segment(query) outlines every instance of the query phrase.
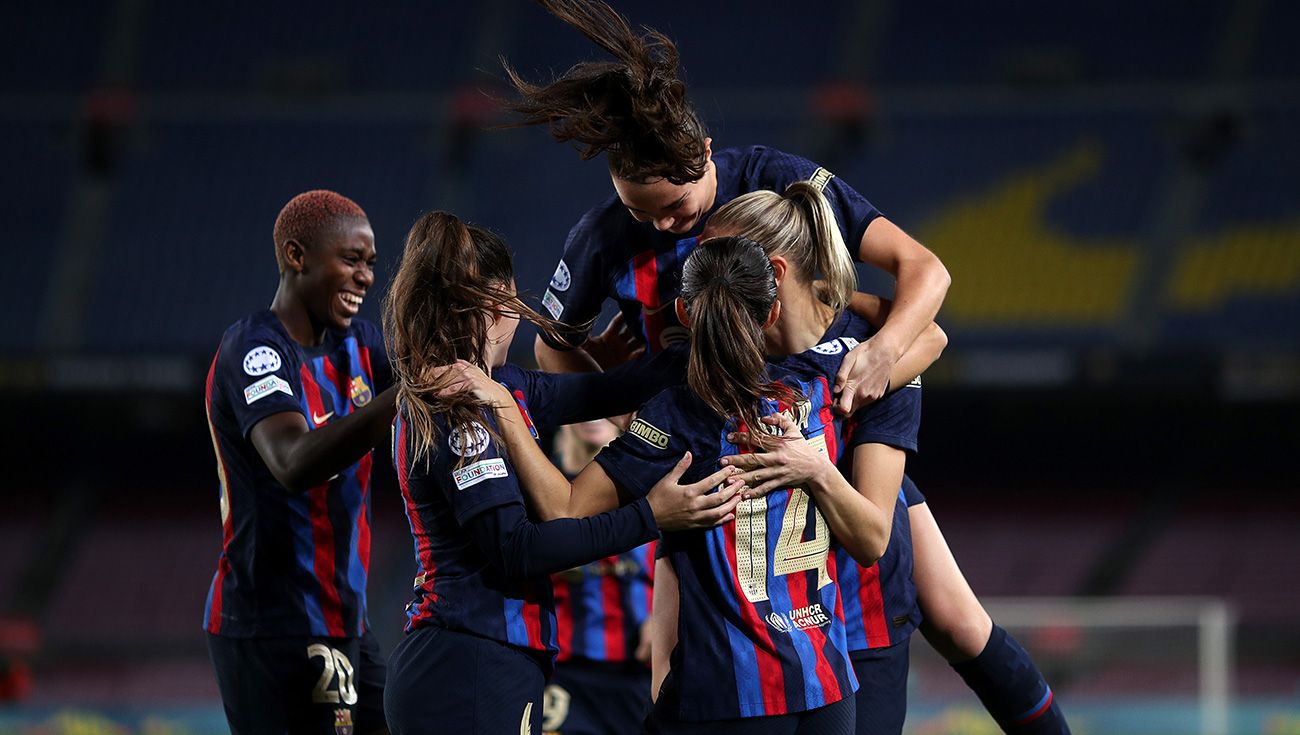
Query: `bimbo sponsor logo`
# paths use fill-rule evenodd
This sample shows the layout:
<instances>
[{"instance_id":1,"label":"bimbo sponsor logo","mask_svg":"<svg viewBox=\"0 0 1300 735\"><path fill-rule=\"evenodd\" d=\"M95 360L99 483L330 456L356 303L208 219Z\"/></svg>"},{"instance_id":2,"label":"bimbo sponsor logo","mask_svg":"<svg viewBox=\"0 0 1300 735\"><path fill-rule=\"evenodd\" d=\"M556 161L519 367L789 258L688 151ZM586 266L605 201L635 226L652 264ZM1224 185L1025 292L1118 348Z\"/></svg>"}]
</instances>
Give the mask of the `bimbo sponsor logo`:
<instances>
[{"instance_id":1,"label":"bimbo sponsor logo","mask_svg":"<svg viewBox=\"0 0 1300 735\"><path fill-rule=\"evenodd\" d=\"M657 449L666 449L668 445L670 434L642 419L637 417L630 426L627 433L631 434Z\"/></svg>"},{"instance_id":2,"label":"bimbo sponsor logo","mask_svg":"<svg viewBox=\"0 0 1300 735\"><path fill-rule=\"evenodd\" d=\"M820 603L814 603L808 606L794 609L784 614L774 611L769 614L764 618L771 627L779 632L789 633L795 630L800 630L824 627L832 621Z\"/></svg>"}]
</instances>

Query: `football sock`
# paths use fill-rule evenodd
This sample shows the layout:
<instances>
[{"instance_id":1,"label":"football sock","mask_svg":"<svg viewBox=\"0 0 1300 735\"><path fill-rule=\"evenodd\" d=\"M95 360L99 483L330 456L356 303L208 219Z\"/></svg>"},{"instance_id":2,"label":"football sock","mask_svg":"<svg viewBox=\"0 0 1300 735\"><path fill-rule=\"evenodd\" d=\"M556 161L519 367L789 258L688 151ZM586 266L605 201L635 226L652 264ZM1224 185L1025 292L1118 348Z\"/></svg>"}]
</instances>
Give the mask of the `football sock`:
<instances>
[{"instance_id":1,"label":"football sock","mask_svg":"<svg viewBox=\"0 0 1300 735\"><path fill-rule=\"evenodd\" d=\"M951 665L1008 735L1040 734L1069 735L1069 727L1045 679L1028 654L1012 636L995 624L983 650L976 658Z\"/></svg>"}]
</instances>

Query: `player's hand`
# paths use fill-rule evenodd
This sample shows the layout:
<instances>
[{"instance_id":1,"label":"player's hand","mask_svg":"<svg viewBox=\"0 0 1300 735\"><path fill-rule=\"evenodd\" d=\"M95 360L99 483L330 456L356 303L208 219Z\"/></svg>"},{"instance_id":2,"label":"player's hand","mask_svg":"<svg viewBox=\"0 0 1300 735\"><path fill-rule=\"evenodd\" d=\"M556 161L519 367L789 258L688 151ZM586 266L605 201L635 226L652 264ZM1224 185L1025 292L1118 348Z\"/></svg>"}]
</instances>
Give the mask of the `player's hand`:
<instances>
[{"instance_id":1,"label":"player's hand","mask_svg":"<svg viewBox=\"0 0 1300 735\"><path fill-rule=\"evenodd\" d=\"M820 473L836 470L829 457L803 438L798 426L787 414L776 414L759 419L766 424L780 429L782 441L766 442L767 451L733 455L721 458L721 464L743 470L737 477L745 484L740 494L746 499L761 497L776 489L807 486ZM755 447L758 443L746 432L728 434L728 440L740 447Z\"/></svg>"},{"instance_id":2,"label":"player's hand","mask_svg":"<svg viewBox=\"0 0 1300 735\"><path fill-rule=\"evenodd\" d=\"M458 360L453 364L432 368L425 377L432 382L446 381L443 388L438 391L440 396L444 396L468 392L497 409L515 406L513 398L505 387L494 380L474 364L464 360Z\"/></svg>"},{"instance_id":3,"label":"player's hand","mask_svg":"<svg viewBox=\"0 0 1300 735\"><path fill-rule=\"evenodd\" d=\"M583 343L582 349L595 360L602 370L608 370L619 365L642 357L645 353L645 345L641 340L628 326L621 311L616 313L601 333L590 337Z\"/></svg>"},{"instance_id":4,"label":"player's hand","mask_svg":"<svg viewBox=\"0 0 1300 735\"><path fill-rule=\"evenodd\" d=\"M861 343L846 355L837 373L834 390L835 396L835 410L842 415L850 415L859 408L876 400L888 392L890 372L896 361L889 351L876 343L874 338Z\"/></svg>"},{"instance_id":5,"label":"player's hand","mask_svg":"<svg viewBox=\"0 0 1300 735\"><path fill-rule=\"evenodd\" d=\"M734 511L741 498L739 494L739 482L730 479L739 472L735 467L725 467L698 481L685 485L679 484L679 480L691 464L692 455L687 451L677 465L654 485L647 496L657 524L661 530L668 531L707 528L733 521L735 517Z\"/></svg>"}]
</instances>

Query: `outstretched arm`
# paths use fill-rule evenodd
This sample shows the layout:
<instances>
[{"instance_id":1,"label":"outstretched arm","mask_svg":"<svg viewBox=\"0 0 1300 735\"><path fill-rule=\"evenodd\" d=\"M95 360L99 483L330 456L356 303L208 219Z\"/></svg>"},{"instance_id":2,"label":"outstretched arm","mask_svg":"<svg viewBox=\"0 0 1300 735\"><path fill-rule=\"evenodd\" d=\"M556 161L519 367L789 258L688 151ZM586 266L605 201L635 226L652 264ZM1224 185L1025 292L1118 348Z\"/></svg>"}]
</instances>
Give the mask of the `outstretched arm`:
<instances>
[{"instance_id":1,"label":"outstretched arm","mask_svg":"<svg viewBox=\"0 0 1300 735\"><path fill-rule=\"evenodd\" d=\"M328 480L354 463L387 438L396 410L396 387L389 387L368 404L315 430L309 430L305 416L296 412L277 413L263 419L253 426L249 434L252 443L276 480L291 492L301 492Z\"/></svg>"}]
</instances>

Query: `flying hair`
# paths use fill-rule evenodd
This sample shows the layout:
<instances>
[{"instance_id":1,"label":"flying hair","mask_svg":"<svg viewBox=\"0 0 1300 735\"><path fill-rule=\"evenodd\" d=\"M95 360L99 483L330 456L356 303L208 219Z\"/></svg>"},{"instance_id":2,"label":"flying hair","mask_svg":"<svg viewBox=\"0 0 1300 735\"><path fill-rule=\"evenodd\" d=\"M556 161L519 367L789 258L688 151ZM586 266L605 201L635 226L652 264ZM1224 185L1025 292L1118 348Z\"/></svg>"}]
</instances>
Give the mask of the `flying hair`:
<instances>
[{"instance_id":1,"label":"flying hair","mask_svg":"<svg viewBox=\"0 0 1300 735\"><path fill-rule=\"evenodd\" d=\"M676 45L665 35L648 27L639 35L618 12L599 0L537 0L538 4L613 56L616 61L580 62L549 83L537 85L527 81L502 57L501 63L519 97L504 103L519 118L506 126L546 125L557 142L574 142L584 161L605 153L613 176L640 184L664 178L677 186L701 179L707 170L706 129L687 98L685 83L678 78L679 56Z\"/></svg>"},{"instance_id":2,"label":"flying hair","mask_svg":"<svg viewBox=\"0 0 1300 735\"><path fill-rule=\"evenodd\" d=\"M744 237L722 237L703 241L690 255L683 266L682 299L691 325L691 346L688 365L688 387L718 415L736 419L739 427L747 428L761 447L771 439L760 427L761 403L763 399L792 403L800 397L786 385L769 380L765 360L763 326L776 299L775 271L761 245Z\"/></svg>"},{"instance_id":3,"label":"flying hair","mask_svg":"<svg viewBox=\"0 0 1300 735\"><path fill-rule=\"evenodd\" d=\"M800 181L790 184L783 194L762 190L742 195L718 209L708 222L709 229L752 239L761 244L769 257L782 256L792 264L799 278L810 283L820 275L826 285L823 297L837 314L847 307L852 295L858 289L856 272L829 201L823 192L826 177L816 178L826 169L819 169L812 181Z\"/></svg>"},{"instance_id":4,"label":"flying hair","mask_svg":"<svg viewBox=\"0 0 1300 735\"><path fill-rule=\"evenodd\" d=\"M428 457L439 435L435 415L445 414L450 430L473 436L473 422L481 422L484 411L492 408L469 392L447 392L454 377L437 369L463 359L487 371L488 324L495 314L519 315L553 336L556 324L522 302L509 288L514 276L510 252L501 238L493 232L462 221L447 212L435 211L419 217L408 234L401 262L384 302L383 327L398 386L398 396L415 439L415 460Z\"/></svg>"},{"instance_id":5,"label":"flying hair","mask_svg":"<svg viewBox=\"0 0 1300 735\"><path fill-rule=\"evenodd\" d=\"M273 233L278 268L282 274L287 266L284 260L283 245L293 239L308 248L319 244L323 238L338 231L341 225L369 219L362 208L349 198L329 190L311 190L295 196L282 208L274 224Z\"/></svg>"}]
</instances>

